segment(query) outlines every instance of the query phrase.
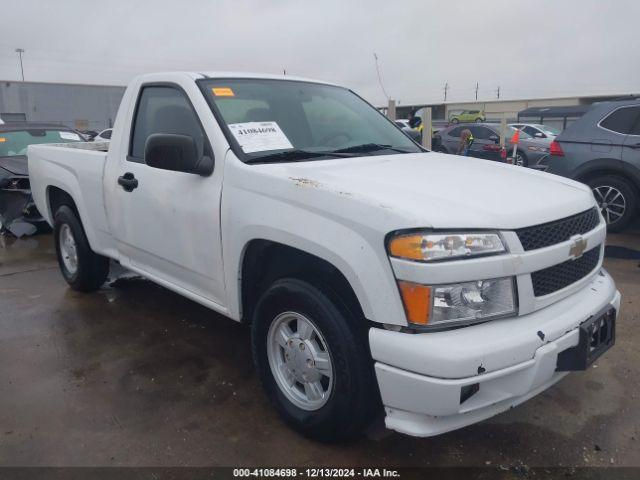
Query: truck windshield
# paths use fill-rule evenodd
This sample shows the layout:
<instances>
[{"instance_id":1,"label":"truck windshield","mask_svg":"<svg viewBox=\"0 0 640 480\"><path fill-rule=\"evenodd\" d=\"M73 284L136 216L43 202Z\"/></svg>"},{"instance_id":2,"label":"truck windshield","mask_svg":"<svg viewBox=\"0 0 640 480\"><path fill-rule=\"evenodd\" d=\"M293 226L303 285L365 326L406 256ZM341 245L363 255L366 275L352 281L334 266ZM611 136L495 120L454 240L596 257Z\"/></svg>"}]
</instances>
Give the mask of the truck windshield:
<instances>
[{"instance_id":1,"label":"truck windshield","mask_svg":"<svg viewBox=\"0 0 640 480\"><path fill-rule=\"evenodd\" d=\"M27 130L0 131L0 156L13 156L26 155L27 147L32 144L59 143L78 142L83 141L77 133L70 131L43 129L25 129Z\"/></svg>"},{"instance_id":2,"label":"truck windshield","mask_svg":"<svg viewBox=\"0 0 640 480\"><path fill-rule=\"evenodd\" d=\"M340 87L300 81L261 79L216 79L199 81L200 87L221 120L234 150L239 157L248 163L271 161L295 161L332 158L341 158L364 155L382 155L419 152L424 151L379 112L349 90Z\"/></svg>"}]
</instances>

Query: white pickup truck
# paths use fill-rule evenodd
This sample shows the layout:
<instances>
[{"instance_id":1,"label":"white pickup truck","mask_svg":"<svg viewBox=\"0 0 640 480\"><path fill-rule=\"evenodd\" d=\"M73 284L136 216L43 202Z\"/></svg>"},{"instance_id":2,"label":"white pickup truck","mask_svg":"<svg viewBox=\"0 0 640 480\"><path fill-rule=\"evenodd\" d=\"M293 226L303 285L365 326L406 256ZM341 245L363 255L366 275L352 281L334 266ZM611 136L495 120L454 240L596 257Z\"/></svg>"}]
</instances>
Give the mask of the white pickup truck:
<instances>
[{"instance_id":1,"label":"white pickup truck","mask_svg":"<svg viewBox=\"0 0 640 480\"><path fill-rule=\"evenodd\" d=\"M152 74L136 78L124 94L109 146L97 144L31 146L27 152L31 185L37 207L53 228L61 273L72 288L83 291L97 290L107 278L110 260L235 320L250 325L253 357L267 394L288 423L308 436L326 441L355 435L384 407L387 427L410 435L431 436L472 424L515 406L551 386L570 371L584 369L613 344L620 294L602 265L606 228L589 187L567 179L506 164L425 151L370 105L347 88L311 80L261 75L193 72Z\"/></svg>"}]
</instances>

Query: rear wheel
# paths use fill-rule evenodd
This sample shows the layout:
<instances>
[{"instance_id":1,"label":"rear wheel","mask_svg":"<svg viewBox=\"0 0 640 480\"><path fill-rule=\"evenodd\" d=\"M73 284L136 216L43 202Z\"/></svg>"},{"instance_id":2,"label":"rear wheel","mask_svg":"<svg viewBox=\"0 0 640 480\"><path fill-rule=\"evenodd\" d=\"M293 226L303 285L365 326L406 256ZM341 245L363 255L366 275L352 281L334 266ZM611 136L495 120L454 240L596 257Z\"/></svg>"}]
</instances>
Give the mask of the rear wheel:
<instances>
[{"instance_id":1,"label":"rear wheel","mask_svg":"<svg viewBox=\"0 0 640 480\"><path fill-rule=\"evenodd\" d=\"M277 280L264 292L256 307L252 323L252 346L255 364L266 392L286 422L304 435L322 441L332 441L354 437L369 423L376 404L377 392L371 357L368 351L365 332L354 317L335 295L299 279L288 278Z\"/></svg>"},{"instance_id":2,"label":"rear wheel","mask_svg":"<svg viewBox=\"0 0 640 480\"><path fill-rule=\"evenodd\" d=\"M637 210L638 201L636 193L633 187L629 182L622 178L614 175L605 175L588 181L588 184L592 189L594 196L607 223L609 231L618 232L627 227L632 220Z\"/></svg>"},{"instance_id":3,"label":"rear wheel","mask_svg":"<svg viewBox=\"0 0 640 480\"><path fill-rule=\"evenodd\" d=\"M482 123L482 118L476 118L475 123Z\"/></svg>"},{"instance_id":4,"label":"rear wheel","mask_svg":"<svg viewBox=\"0 0 640 480\"><path fill-rule=\"evenodd\" d=\"M99 255L92 251L80 221L74 211L68 205L63 205L56 211L54 219L54 235L57 258L63 276L69 285L75 290L87 292L98 289L106 280L109 270L109 261L106 257Z\"/></svg>"}]
</instances>

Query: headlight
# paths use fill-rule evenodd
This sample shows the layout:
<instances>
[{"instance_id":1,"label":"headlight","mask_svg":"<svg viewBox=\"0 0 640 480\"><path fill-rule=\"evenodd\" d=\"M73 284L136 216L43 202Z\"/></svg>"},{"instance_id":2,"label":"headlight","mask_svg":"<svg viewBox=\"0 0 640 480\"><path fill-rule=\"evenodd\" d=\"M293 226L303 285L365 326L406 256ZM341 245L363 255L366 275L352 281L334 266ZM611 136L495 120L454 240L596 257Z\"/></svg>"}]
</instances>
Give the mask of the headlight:
<instances>
[{"instance_id":1,"label":"headlight","mask_svg":"<svg viewBox=\"0 0 640 480\"><path fill-rule=\"evenodd\" d=\"M502 278L433 286L422 285L403 281L398 282L408 321L413 324L430 327L446 326L457 323L467 324L480 322L517 313L517 304L513 277Z\"/></svg>"},{"instance_id":2,"label":"headlight","mask_svg":"<svg viewBox=\"0 0 640 480\"><path fill-rule=\"evenodd\" d=\"M431 233L401 234L392 238L388 245L389 254L394 257L425 262L437 260L444 260L502 253L507 252L498 232L470 232L468 233Z\"/></svg>"}]
</instances>

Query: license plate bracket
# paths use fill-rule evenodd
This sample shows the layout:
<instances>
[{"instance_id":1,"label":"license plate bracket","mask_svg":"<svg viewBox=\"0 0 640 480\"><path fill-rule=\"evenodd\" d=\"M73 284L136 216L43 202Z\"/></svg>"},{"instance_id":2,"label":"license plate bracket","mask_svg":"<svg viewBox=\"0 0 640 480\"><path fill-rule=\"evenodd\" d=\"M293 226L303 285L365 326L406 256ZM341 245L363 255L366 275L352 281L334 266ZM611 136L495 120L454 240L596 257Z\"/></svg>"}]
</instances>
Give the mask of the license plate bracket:
<instances>
[{"instance_id":1,"label":"license plate bracket","mask_svg":"<svg viewBox=\"0 0 640 480\"><path fill-rule=\"evenodd\" d=\"M579 340L578 345L562 352L558 356L556 371L571 371L584 370L589 366L606 351L615 344L615 331L616 311L612 306L608 306L596 314L591 317L580 325L579 330Z\"/></svg>"}]
</instances>

